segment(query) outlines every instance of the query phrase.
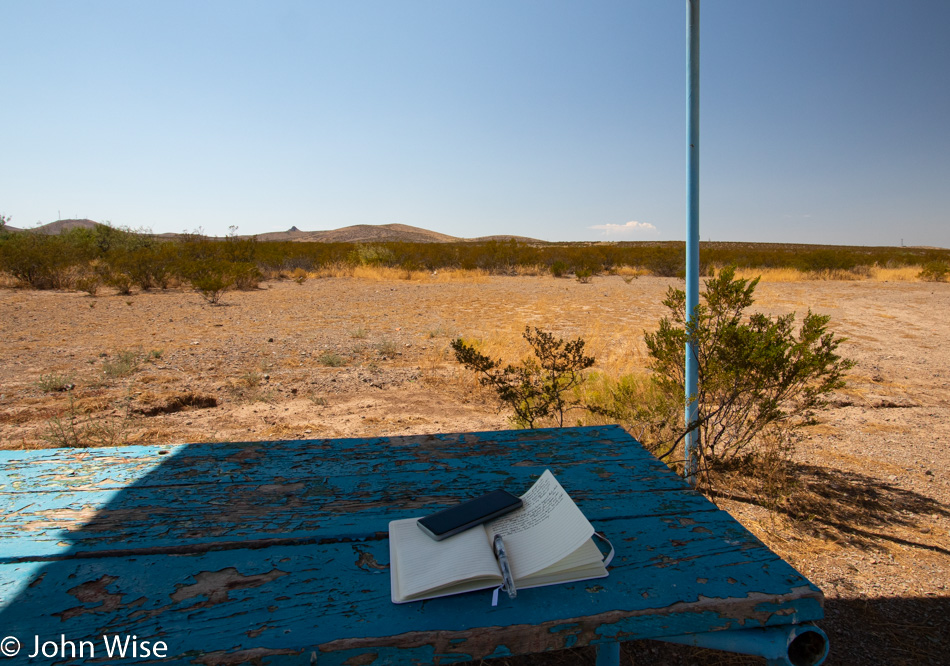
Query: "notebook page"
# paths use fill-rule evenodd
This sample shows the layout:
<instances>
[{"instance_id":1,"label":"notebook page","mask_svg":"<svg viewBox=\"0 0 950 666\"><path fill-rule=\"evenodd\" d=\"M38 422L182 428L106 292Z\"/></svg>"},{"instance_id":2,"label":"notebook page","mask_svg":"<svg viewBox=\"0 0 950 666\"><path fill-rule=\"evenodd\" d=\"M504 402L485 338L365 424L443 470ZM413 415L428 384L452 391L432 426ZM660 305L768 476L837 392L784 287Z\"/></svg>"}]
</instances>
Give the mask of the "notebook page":
<instances>
[{"instance_id":1,"label":"notebook page","mask_svg":"<svg viewBox=\"0 0 950 666\"><path fill-rule=\"evenodd\" d=\"M551 566L575 552L592 537L595 530L550 471L546 471L521 498L524 503L523 508L489 523L486 528L491 541L497 533L502 536L515 580L523 578Z\"/></svg>"},{"instance_id":2,"label":"notebook page","mask_svg":"<svg viewBox=\"0 0 950 666\"><path fill-rule=\"evenodd\" d=\"M401 597L409 597L436 588L477 577L492 576L501 579L499 568L482 527L473 528L441 541L436 541L423 533L416 523L416 518L394 521L390 522L390 537L397 555L397 561L393 562L394 570L394 581L398 584Z\"/></svg>"}]
</instances>

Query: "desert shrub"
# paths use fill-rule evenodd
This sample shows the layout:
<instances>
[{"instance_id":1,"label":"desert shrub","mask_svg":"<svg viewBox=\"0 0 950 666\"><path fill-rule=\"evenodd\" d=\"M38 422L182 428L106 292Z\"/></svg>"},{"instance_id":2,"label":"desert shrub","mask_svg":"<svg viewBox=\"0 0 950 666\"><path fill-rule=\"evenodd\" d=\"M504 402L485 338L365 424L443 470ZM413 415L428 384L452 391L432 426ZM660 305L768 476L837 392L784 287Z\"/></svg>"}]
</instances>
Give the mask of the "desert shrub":
<instances>
[{"instance_id":1,"label":"desert shrub","mask_svg":"<svg viewBox=\"0 0 950 666\"><path fill-rule=\"evenodd\" d=\"M117 294L122 295L130 295L132 291L133 279L131 275L126 269L124 255L121 262L110 262L97 265L97 271L99 279L104 283L116 289Z\"/></svg>"},{"instance_id":2,"label":"desert shrub","mask_svg":"<svg viewBox=\"0 0 950 666\"><path fill-rule=\"evenodd\" d=\"M740 458L753 459L764 441L788 441L790 432L814 421L817 411L826 404L826 397L833 391L844 386L844 374L855 364L836 353L843 340L827 330L829 317L808 312L796 333L794 313L773 318L759 313L744 314L754 301L753 296L758 280L735 279L735 267L728 267L706 282L706 289L691 321L687 323L684 291L670 288L663 303L669 310L656 332L644 334L656 385L671 398L679 396L680 409L685 401L684 367L686 338L693 337L699 377L698 405L699 478L708 480L708 473L718 466L728 465ZM658 454L664 458L671 455L686 434L683 426L677 438Z\"/></svg>"},{"instance_id":3,"label":"desert shrub","mask_svg":"<svg viewBox=\"0 0 950 666\"><path fill-rule=\"evenodd\" d=\"M500 359L494 360L480 352L460 338L451 342L458 363L476 373L481 384L493 388L500 400L514 410L514 422L522 427L533 428L549 418L559 427L563 427L566 413L582 406L575 392L585 379L584 371L594 364L595 358L584 355L585 341L580 338L567 342L537 328L526 327L523 336L532 349L535 358L526 358L517 366L509 364L503 367Z\"/></svg>"},{"instance_id":4,"label":"desert shrub","mask_svg":"<svg viewBox=\"0 0 950 666\"><path fill-rule=\"evenodd\" d=\"M49 373L41 375L37 385L43 392L63 392L71 390L75 387L72 375L62 375L54 373Z\"/></svg>"},{"instance_id":5,"label":"desert shrub","mask_svg":"<svg viewBox=\"0 0 950 666\"><path fill-rule=\"evenodd\" d=\"M207 258L192 261L183 265L181 270L183 274L197 291L212 305L218 304L223 293L234 284L234 277L229 264L220 260Z\"/></svg>"},{"instance_id":6,"label":"desert shrub","mask_svg":"<svg viewBox=\"0 0 950 666\"><path fill-rule=\"evenodd\" d=\"M259 285L263 275L253 263L245 262L236 262L228 265L227 271L230 275L232 284L234 288L242 291L251 291L259 288Z\"/></svg>"},{"instance_id":7,"label":"desert shrub","mask_svg":"<svg viewBox=\"0 0 950 666\"><path fill-rule=\"evenodd\" d=\"M163 242L155 245L139 249L132 254L131 261L133 265L129 271L133 280L141 289L146 290L157 287L161 289L167 289L174 274L174 268L177 258L177 253L174 243Z\"/></svg>"},{"instance_id":8,"label":"desert shrub","mask_svg":"<svg viewBox=\"0 0 950 666\"><path fill-rule=\"evenodd\" d=\"M378 354L382 357L389 358L393 358L397 355L398 351L397 345L392 341L388 339L384 339L375 345L375 348Z\"/></svg>"},{"instance_id":9,"label":"desert shrub","mask_svg":"<svg viewBox=\"0 0 950 666\"><path fill-rule=\"evenodd\" d=\"M587 284L591 282L593 274L593 271L589 268L583 267L575 270L575 276L578 282L583 284Z\"/></svg>"},{"instance_id":10,"label":"desert shrub","mask_svg":"<svg viewBox=\"0 0 950 666\"><path fill-rule=\"evenodd\" d=\"M88 270L81 273L74 281L74 286L79 290L85 292L91 296L96 296L102 283L101 275L94 270Z\"/></svg>"},{"instance_id":11,"label":"desert shrub","mask_svg":"<svg viewBox=\"0 0 950 666\"><path fill-rule=\"evenodd\" d=\"M922 280L936 282L946 282L950 276L950 263L943 261L933 261L925 263L918 276Z\"/></svg>"},{"instance_id":12,"label":"desert shrub","mask_svg":"<svg viewBox=\"0 0 950 666\"><path fill-rule=\"evenodd\" d=\"M329 367L341 367L346 364L346 360L339 354L332 352L325 352L319 357L318 361L323 365Z\"/></svg>"},{"instance_id":13,"label":"desert shrub","mask_svg":"<svg viewBox=\"0 0 950 666\"><path fill-rule=\"evenodd\" d=\"M35 289L54 289L68 287L71 276L69 270L82 259L62 237L35 232L7 233L0 241L0 269L10 274L19 281Z\"/></svg>"},{"instance_id":14,"label":"desert shrub","mask_svg":"<svg viewBox=\"0 0 950 666\"><path fill-rule=\"evenodd\" d=\"M103 367L103 372L108 378L113 379L123 378L129 376L137 371L142 360L142 354L137 351L128 350L118 351L114 358L104 362Z\"/></svg>"},{"instance_id":15,"label":"desert shrub","mask_svg":"<svg viewBox=\"0 0 950 666\"><path fill-rule=\"evenodd\" d=\"M633 263L644 266L655 276L664 277L676 277L685 275L685 246L657 246L648 248L642 260Z\"/></svg>"},{"instance_id":16,"label":"desert shrub","mask_svg":"<svg viewBox=\"0 0 950 666\"><path fill-rule=\"evenodd\" d=\"M568 265L564 261L560 260L555 260L551 265L550 270L553 276L558 278L563 277L567 273L568 269Z\"/></svg>"},{"instance_id":17,"label":"desert shrub","mask_svg":"<svg viewBox=\"0 0 950 666\"><path fill-rule=\"evenodd\" d=\"M354 265L370 266L389 265L394 261L395 255L392 249L382 244L357 244L347 256L348 262Z\"/></svg>"},{"instance_id":18,"label":"desert shrub","mask_svg":"<svg viewBox=\"0 0 950 666\"><path fill-rule=\"evenodd\" d=\"M71 393L68 406L63 414L49 420L42 438L53 447L74 448L94 446L115 446L127 443L131 423L130 400L125 400L125 410L122 414L98 417L81 413L77 406Z\"/></svg>"}]
</instances>

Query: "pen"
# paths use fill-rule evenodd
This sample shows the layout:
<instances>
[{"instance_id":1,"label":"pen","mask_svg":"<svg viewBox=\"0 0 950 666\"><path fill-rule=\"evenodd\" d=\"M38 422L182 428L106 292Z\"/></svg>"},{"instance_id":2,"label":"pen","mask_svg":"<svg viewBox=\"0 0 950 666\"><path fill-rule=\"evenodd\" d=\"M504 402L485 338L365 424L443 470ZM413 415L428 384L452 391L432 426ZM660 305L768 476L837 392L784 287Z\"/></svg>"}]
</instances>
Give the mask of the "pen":
<instances>
[{"instance_id":1,"label":"pen","mask_svg":"<svg viewBox=\"0 0 950 666\"><path fill-rule=\"evenodd\" d=\"M494 551L499 563L504 581L503 589L506 591L510 598L514 599L517 594L507 555L501 535L495 535L493 543Z\"/></svg>"}]
</instances>

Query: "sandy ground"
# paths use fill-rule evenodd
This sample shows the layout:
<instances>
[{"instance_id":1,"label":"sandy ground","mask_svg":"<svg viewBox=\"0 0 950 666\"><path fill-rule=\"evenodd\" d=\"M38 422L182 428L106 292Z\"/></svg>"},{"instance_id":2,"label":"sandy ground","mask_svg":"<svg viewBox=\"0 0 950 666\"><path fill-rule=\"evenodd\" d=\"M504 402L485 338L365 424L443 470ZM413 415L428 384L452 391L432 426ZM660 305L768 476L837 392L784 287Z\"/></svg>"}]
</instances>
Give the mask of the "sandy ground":
<instances>
[{"instance_id":1,"label":"sandy ground","mask_svg":"<svg viewBox=\"0 0 950 666\"><path fill-rule=\"evenodd\" d=\"M642 335L663 313L662 296L676 280L643 277L628 283L617 277L595 279L590 285L546 277L495 277L442 283L438 277L422 281L373 281L348 278L268 283L259 291L227 293L222 306L212 308L195 293L175 291L124 296L0 289L0 448L45 447L84 438L102 442L154 443L409 434L507 428L507 419L452 360L447 343L456 336L482 340L490 349L518 358L520 332L526 324L545 327L564 336L584 336L601 365L618 372L644 366ZM827 281L761 284L756 307L771 314L811 310L831 315L834 332L849 338L842 349L858 363L823 424L811 428L799 443L796 457L802 482L813 489L813 515L797 521L745 502L717 498L717 502L823 589L827 598L825 628L833 642L828 664L950 664L950 326L950 284ZM745 663L713 653L640 642L625 646L625 663ZM515 663L580 663L592 661L592 652L582 650L568 657L508 661Z\"/></svg>"}]
</instances>

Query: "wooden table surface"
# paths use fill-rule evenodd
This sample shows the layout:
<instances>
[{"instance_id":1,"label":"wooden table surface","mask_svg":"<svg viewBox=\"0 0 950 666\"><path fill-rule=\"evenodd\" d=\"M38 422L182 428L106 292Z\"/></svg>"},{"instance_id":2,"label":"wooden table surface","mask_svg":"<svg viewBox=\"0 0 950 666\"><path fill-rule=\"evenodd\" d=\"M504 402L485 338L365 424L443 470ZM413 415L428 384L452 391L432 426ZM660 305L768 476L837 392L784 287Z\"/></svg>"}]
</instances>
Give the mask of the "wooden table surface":
<instances>
[{"instance_id":1,"label":"wooden table surface","mask_svg":"<svg viewBox=\"0 0 950 666\"><path fill-rule=\"evenodd\" d=\"M158 640L166 645L164 664L338 664L443 663L616 641L811 621L823 617L821 592L724 512L693 491L617 426L399 437L0 452L0 637L15 636L23 648L9 663L55 663L57 659L29 658L38 640L60 651L72 649L62 641L89 641L97 659L105 658L103 641L134 635L140 649L152 649ZM617 552L608 578L521 591L514 601L503 595L494 608L486 591L402 605L390 603L388 521L417 516L499 487L521 495L544 470L549 468L592 523L612 540Z\"/></svg>"}]
</instances>

